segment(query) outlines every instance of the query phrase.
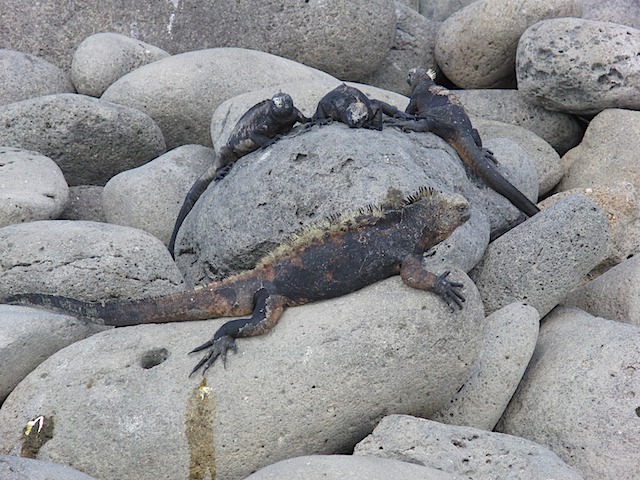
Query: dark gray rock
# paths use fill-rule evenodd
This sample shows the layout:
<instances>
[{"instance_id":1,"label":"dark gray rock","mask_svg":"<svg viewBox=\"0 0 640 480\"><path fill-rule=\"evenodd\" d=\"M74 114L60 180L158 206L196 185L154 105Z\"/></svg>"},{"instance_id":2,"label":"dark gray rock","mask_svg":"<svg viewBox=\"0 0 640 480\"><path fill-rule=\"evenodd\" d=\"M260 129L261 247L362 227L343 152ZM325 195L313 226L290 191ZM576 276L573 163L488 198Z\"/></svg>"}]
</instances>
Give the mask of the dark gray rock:
<instances>
[{"instance_id":1,"label":"dark gray rock","mask_svg":"<svg viewBox=\"0 0 640 480\"><path fill-rule=\"evenodd\" d=\"M69 467L49 462L16 456L0 455L0 475L3 480L95 480L93 478Z\"/></svg>"},{"instance_id":2,"label":"dark gray rock","mask_svg":"<svg viewBox=\"0 0 640 480\"><path fill-rule=\"evenodd\" d=\"M30 54L4 49L0 49L0 105L3 105L26 99L45 95L61 93L74 93L75 89L66 73L56 66L43 59Z\"/></svg>"},{"instance_id":3,"label":"dark gray rock","mask_svg":"<svg viewBox=\"0 0 640 480\"><path fill-rule=\"evenodd\" d=\"M57 218L65 207L69 194L69 189L62 173L57 164L49 158L36 152L8 147L0 147L0 184L3 188L0 192L0 227L15 223Z\"/></svg>"},{"instance_id":4,"label":"dark gray rock","mask_svg":"<svg viewBox=\"0 0 640 480\"><path fill-rule=\"evenodd\" d=\"M537 480L545 478L560 480L579 480L583 477L575 470L566 464L553 452L538 444L515 436L499 434L470 427L445 425L421 418L417 418L404 415L391 415L382 419L373 432L356 446L354 454L394 459L435 468L451 474L457 474L464 478L485 478L511 480Z\"/></svg>"},{"instance_id":5,"label":"dark gray rock","mask_svg":"<svg viewBox=\"0 0 640 480\"><path fill-rule=\"evenodd\" d=\"M543 320L537 346L526 373L510 404L497 427L498 431L527 438L553 450L570 465L579 470L586 478L632 480L637 479L640 462L640 440L639 403L637 393L640 389L640 327L595 317L575 308L558 307Z\"/></svg>"},{"instance_id":6,"label":"dark gray rock","mask_svg":"<svg viewBox=\"0 0 640 480\"><path fill-rule=\"evenodd\" d=\"M592 269L604 258L609 239L608 221L605 214L598 206L585 196L576 194L559 201L503 235L489 245L482 260L470 273L482 295L486 313L490 314L512 302L522 302L534 306L543 317Z\"/></svg>"},{"instance_id":7,"label":"dark gray rock","mask_svg":"<svg viewBox=\"0 0 640 480\"><path fill-rule=\"evenodd\" d=\"M531 102L551 110L580 114L596 114L607 108L640 109L640 77L636 74L640 69L640 31L631 27L605 22L592 21L576 18L558 18L537 23L523 33L518 44L516 66L519 89Z\"/></svg>"},{"instance_id":8,"label":"dark gray rock","mask_svg":"<svg viewBox=\"0 0 640 480\"><path fill-rule=\"evenodd\" d=\"M58 94L34 98L0 107L0 144L36 151L51 158L59 165L69 185L95 184L102 185L118 172L141 165L165 152L165 141L159 128L150 117L139 110L82 95L70 94Z\"/></svg>"},{"instance_id":9,"label":"dark gray rock","mask_svg":"<svg viewBox=\"0 0 640 480\"><path fill-rule=\"evenodd\" d=\"M104 187L91 185L77 185L69 188L69 199L63 212L60 214L59 219L64 220L82 220L98 222L106 222L102 201L102 194Z\"/></svg>"}]
</instances>

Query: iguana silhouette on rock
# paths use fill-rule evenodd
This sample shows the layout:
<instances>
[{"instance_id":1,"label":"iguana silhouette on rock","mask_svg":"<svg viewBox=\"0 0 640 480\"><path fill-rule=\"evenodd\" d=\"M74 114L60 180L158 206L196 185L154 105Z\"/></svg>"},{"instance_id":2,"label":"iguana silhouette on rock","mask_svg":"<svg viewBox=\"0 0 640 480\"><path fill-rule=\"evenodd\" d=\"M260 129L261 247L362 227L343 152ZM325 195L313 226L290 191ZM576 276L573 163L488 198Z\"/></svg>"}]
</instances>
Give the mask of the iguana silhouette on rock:
<instances>
[{"instance_id":1,"label":"iguana silhouette on rock","mask_svg":"<svg viewBox=\"0 0 640 480\"><path fill-rule=\"evenodd\" d=\"M210 349L206 356L197 364L192 373L204 366L203 374L220 356L225 364L228 349L236 350L235 339L266 333L277 323L285 308L340 296L353 292L373 283L398 274L407 286L436 293L452 308L462 308L463 296L459 290L464 285L447 280L448 271L438 276L422 268L423 253L446 238L469 218L469 203L459 195L439 192L430 188L424 188L403 200L389 194L390 200L377 206L371 206L349 213L335 216L304 229L277 248L259 262L254 269L237 274L195 290L139 300L121 300L91 303L65 297L32 293L19 294L0 299L0 303L35 305L62 311L86 320L116 326L198 320L227 316L251 316L225 322L215 333L212 339L196 348L192 352Z\"/></svg>"}]
</instances>

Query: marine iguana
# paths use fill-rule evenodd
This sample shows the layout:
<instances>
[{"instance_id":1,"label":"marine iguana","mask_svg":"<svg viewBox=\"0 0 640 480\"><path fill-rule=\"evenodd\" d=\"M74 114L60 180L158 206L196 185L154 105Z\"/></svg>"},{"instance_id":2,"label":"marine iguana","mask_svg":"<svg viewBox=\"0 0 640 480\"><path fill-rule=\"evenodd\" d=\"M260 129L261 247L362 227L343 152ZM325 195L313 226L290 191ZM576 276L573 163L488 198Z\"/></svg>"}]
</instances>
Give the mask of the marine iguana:
<instances>
[{"instance_id":1,"label":"marine iguana","mask_svg":"<svg viewBox=\"0 0 640 480\"><path fill-rule=\"evenodd\" d=\"M296 123L307 123L311 120L302 114L294 105L291 96L285 93L277 93L271 99L265 100L255 105L245 112L234 127L226 143L220 150L212 166L207 169L196 181L187 194L176 220L168 247L173 258L177 234L185 218L210 183L222 179L229 171L234 163L241 157L258 149L267 147L292 130Z\"/></svg>"},{"instance_id":2,"label":"marine iguana","mask_svg":"<svg viewBox=\"0 0 640 480\"><path fill-rule=\"evenodd\" d=\"M450 91L434 82L435 71L415 68L408 71L407 82L413 90L405 112L417 116L416 121L390 121L389 123L408 131L432 132L442 138L455 149L462 161L469 167L471 171L486 182L492 189L506 198L521 211L528 216L532 216L539 212L539 208L505 178L500 173L496 167L497 161L491 152L483 147L479 133L473 126L463 107Z\"/></svg>"},{"instance_id":3,"label":"marine iguana","mask_svg":"<svg viewBox=\"0 0 640 480\"><path fill-rule=\"evenodd\" d=\"M449 271L437 276L422 267L423 252L445 239L469 218L469 204L461 195L444 193L429 188L423 188L409 197L389 201L377 206L370 206L348 214L338 215L302 230L262 259L255 268L226 278L195 290L139 300L121 300L91 303L60 296L24 293L0 299L0 303L37 305L62 311L89 321L118 326L208 319L225 316L251 316L225 322L215 333L212 339L195 348L191 353L211 348L206 356L197 364L192 373L204 366L203 374L220 356L225 365L228 349L236 351L235 338L264 334L277 323L285 308L340 296L360 289L375 282L399 274L407 286L436 293L454 310L456 305L460 310L465 299L459 290L464 285L447 280Z\"/></svg>"},{"instance_id":4,"label":"marine iguana","mask_svg":"<svg viewBox=\"0 0 640 480\"><path fill-rule=\"evenodd\" d=\"M342 122L352 128L368 128L382 130L383 126L383 115L405 119L414 117L387 103L376 99L370 99L360 90L343 83L328 93L319 101L316 111L312 117L311 125L326 124L333 120Z\"/></svg>"}]
</instances>

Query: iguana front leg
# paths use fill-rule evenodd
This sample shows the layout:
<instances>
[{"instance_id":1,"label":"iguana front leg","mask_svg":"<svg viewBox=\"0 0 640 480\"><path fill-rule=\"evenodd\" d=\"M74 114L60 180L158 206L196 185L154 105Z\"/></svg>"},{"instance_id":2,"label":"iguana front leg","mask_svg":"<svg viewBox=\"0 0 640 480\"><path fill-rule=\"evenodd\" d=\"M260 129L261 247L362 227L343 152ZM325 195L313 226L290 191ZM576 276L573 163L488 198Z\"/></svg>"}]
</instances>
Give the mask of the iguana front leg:
<instances>
[{"instance_id":1,"label":"iguana front leg","mask_svg":"<svg viewBox=\"0 0 640 480\"><path fill-rule=\"evenodd\" d=\"M283 297L271 294L266 288L261 288L254 294L254 310L251 317L232 320L225 323L216 331L212 339L193 349L190 353L198 352L211 347L211 349L204 358L200 360L191 373L192 374L204 366L203 374L212 366L219 356L226 368L227 350L238 351L234 339L245 337L260 335L269 331L278 321L283 313L285 301Z\"/></svg>"},{"instance_id":2,"label":"iguana front leg","mask_svg":"<svg viewBox=\"0 0 640 480\"><path fill-rule=\"evenodd\" d=\"M426 270L422 265L422 257L417 255L411 255L404 260L401 266L400 275L405 284L413 288L430 291L440 296L453 311L455 304L459 309L463 309L464 296L456 289L463 288L464 284L457 282L452 282L446 279L450 272L448 271L440 275L436 275Z\"/></svg>"}]
</instances>

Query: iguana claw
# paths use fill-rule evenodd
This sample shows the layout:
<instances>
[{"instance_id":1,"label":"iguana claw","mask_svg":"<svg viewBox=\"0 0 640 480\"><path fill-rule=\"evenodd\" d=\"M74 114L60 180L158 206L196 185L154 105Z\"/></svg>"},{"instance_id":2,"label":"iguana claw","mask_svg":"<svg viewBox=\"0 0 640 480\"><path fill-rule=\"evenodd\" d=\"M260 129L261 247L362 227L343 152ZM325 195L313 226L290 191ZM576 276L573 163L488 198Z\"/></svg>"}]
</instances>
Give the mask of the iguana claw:
<instances>
[{"instance_id":1,"label":"iguana claw","mask_svg":"<svg viewBox=\"0 0 640 480\"><path fill-rule=\"evenodd\" d=\"M463 284L459 282L451 282L445 278L451 273L447 271L442 274L437 276L438 281L438 285L435 290L444 300L453 312L455 310L454 305L456 305L461 311L463 307L462 303L467 299L456 289L463 288Z\"/></svg>"},{"instance_id":2,"label":"iguana claw","mask_svg":"<svg viewBox=\"0 0 640 480\"><path fill-rule=\"evenodd\" d=\"M226 369L227 350L231 350L235 353L237 352L237 348L234 337L227 335L214 339L213 339L193 349L190 353L195 353L211 347L211 349L205 357L201 359L191 372L190 376L204 366L202 373L204 375L208 369L212 366L218 357L222 358L223 365Z\"/></svg>"}]
</instances>

